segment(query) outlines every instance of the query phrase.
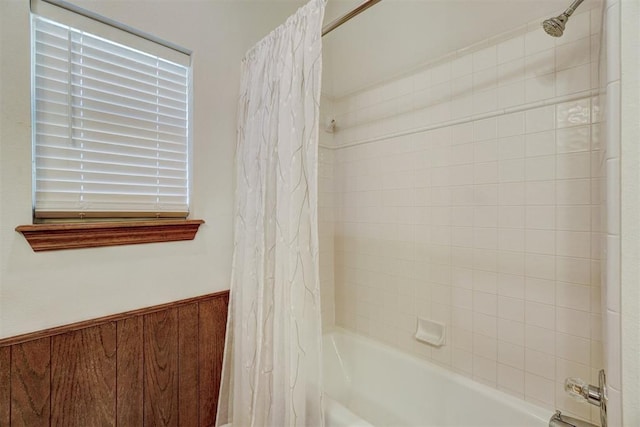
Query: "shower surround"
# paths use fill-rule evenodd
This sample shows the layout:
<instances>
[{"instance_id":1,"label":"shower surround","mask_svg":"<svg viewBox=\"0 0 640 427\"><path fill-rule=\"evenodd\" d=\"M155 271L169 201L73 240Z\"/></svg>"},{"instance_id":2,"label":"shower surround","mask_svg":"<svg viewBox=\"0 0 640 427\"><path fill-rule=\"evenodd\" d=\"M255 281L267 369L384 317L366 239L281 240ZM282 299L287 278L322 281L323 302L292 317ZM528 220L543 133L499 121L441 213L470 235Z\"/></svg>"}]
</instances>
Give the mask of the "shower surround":
<instances>
[{"instance_id":1,"label":"shower surround","mask_svg":"<svg viewBox=\"0 0 640 427\"><path fill-rule=\"evenodd\" d=\"M331 249L321 250L322 273L323 301L335 298L335 305L323 309L325 327L332 323L362 333L536 404L599 422L598 409L572 401L563 391L564 377L575 376L597 383L597 372L603 365L601 310L601 206L600 129L597 96L601 13L600 8L576 12L562 39L547 36L537 22L459 51L382 84L324 104L325 112L337 120L337 132L321 141L321 243L334 241ZM418 343L413 337L418 316L446 323L448 334L446 344L437 348Z\"/></svg>"}]
</instances>

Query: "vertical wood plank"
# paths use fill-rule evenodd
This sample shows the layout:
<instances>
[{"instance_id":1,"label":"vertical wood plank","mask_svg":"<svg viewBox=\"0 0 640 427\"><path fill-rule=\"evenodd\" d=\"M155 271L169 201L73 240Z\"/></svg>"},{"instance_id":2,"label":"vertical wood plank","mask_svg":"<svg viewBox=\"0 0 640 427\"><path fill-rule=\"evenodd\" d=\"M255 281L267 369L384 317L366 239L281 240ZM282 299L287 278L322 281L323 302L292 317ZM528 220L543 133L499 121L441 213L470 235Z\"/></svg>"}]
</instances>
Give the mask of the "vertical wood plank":
<instances>
[{"instance_id":1,"label":"vertical wood plank","mask_svg":"<svg viewBox=\"0 0 640 427\"><path fill-rule=\"evenodd\" d=\"M116 415L116 326L114 322L87 328L52 337L51 352L51 426L98 426L115 425Z\"/></svg>"},{"instance_id":2,"label":"vertical wood plank","mask_svg":"<svg viewBox=\"0 0 640 427\"><path fill-rule=\"evenodd\" d=\"M178 426L178 308L171 309L149 314L144 316L144 385L145 389L144 404L144 424L151 426Z\"/></svg>"},{"instance_id":3,"label":"vertical wood plank","mask_svg":"<svg viewBox=\"0 0 640 427\"><path fill-rule=\"evenodd\" d=\"M216 415L223 360L228 303L228 296L223 296L199 303L199 354L200 376L199 392L200 404L200 426L210 426L215 424Z\"/></svg>"},{"instance_id":4,"label":"vertical wood plank","mask_svg":"<svg viewBox=\"0 0 640 427\"><path fill-rule=\"evenodd\" d=\"M144 359L143 350L143 316L137 316L117 321L117 388L116 392L117 398L117 425L128 427L142 426L144 421L143 412L144 399L143 380Z\"/></svg>"},{"instance_id":5,"label":"vertical wood plank","mask_svg":"<svg viewBox=\"0 0 640 427\"><path fill-rule=\"evenodd\" d=\"M47 337L12 346L11 353L11 425L15 427L20 426L34 427L39 426L49 426L50 418L50 374L51 370L50 357L50 338Z\"/></svg>"},{"instance_id":6,"label":"vertical wood plank","mask_svg":"<svg viewBox=\"0 0 640 427\"><path fill-rule=\"evenodd\" d=\"M198 362L198 303L192 304L180 307L178 312L179 324L179 426L198 426Z\"/></svg>"},{"instance_id":7,"label":"vertical wood plank","mask_svg":"<svg viewBox=\"0 0 640 427\"><path fill-rule=\"evenodd\" d=\"M5 347L0 347L0 427L10 425L10 421L11 393L10 389L11 369L10 362L11 364L11 348L7 346Z\"/></svg>"}]
</instances>

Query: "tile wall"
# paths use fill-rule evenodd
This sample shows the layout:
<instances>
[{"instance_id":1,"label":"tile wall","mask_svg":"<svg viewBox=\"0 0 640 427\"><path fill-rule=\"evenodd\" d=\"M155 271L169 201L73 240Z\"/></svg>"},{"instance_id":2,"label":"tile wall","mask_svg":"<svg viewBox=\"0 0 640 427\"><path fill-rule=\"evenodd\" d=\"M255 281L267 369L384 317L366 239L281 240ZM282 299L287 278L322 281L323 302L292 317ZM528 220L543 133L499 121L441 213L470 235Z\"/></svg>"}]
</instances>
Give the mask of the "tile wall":
<instances>
[{"instance_id":1,"label":"tile wall","mask_svg":"<svg viewBox=\"0 0 640 427\"><path fill-rule=\"evenodd\" d=\"M496 39L487 40L374 88L335 100L331 108L338 129L321 153L326 162L323 194L335 196L330 207L326 198L320 214L333 223L335 289L325 291L327 298L335 292L335 323L386 342L489 385L551 409L556 408L587 419L598 420L597 412L566 397L562 387L565 376L577 376L593 381L602 363L600 240L601 185L599 129L597 104L600 9L574 14L563 38L547 37L537 22ZM443 321L449 329L446 344L438 349L413 340L417 316Z\"/></svg>"},{"instance_id":2,"label":"tile wall","mask_svg":"<svg viewBox=\"0 0 640 427\"><path fill-rule=\"evenodd\" d=\"M322 97L321 102L321 123L319 135L319 163L318 168L319 190L318 199L319 209L318 213L320 249L319 253L320 263L320 285L323 328L328 328L334 325L335 309L334 276L334 164L335 151L326 147L332 145L333 133L327 126L332 117L330 113L333 107L331 99Z\"/></svg>"}]
</instances>

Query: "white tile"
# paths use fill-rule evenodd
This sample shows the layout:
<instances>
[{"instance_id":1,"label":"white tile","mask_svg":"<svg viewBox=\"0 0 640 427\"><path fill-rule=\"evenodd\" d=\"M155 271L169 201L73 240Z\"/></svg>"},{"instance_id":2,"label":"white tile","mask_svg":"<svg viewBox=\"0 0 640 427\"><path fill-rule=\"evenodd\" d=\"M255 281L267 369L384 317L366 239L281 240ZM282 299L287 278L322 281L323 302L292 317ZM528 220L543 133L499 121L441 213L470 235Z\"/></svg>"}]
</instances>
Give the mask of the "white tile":
<instances>
[{"instance_id":1,"label":"white tile","mask_svg":"<svg viewBox=\"0 0 640 427\"><path fill-rule=\"evenodd\" d=\"M478 92L490 89L495 89L497 86L497 69L494 65L493 67L486 68L479 71L475 71L473 74L473 90Z\"/></svg>"},{"instance_id":2,"label":"white tile","mask_svg":"<svg viewBox=\"0 0 640 427\"><path fill-rule=\"evenodd\" d=\"M473 58L472 54L468 54L461 57L454 59L451 64L451 75L452 79L453 79L469 74L473 73Z\"/></svg>"},{"instance_id":3,"label":"white tile","mask_svg":"<svg viewBox=\"0 0 640 427\"><path fill-rule=\"evenodd\" d=\"M498 269L499 273L518 275L525 275L525 256L523 252L517 251L517 252L505 250L500 250L498 258Z\"/></svg>"},{"instance_id":4,"label":"white tile","mask_svg":"<svg viewBox=\"0 0 640 427\"><path fill-rule=\"evenodd\" d=\"M556 131L557 153L564 153L588 151L590 148L591 135L590 133L590 125L581 126L559 129Z\"/></svg>"},{"instance_id":5,"label":"white tile","mask_svg":"<svg viewBox=\"0 0 640 427\"><path fill-rule=\"evenodd\" d=\"M590 362L590 342L588 339L572 335L561 333L556 333L556 355L564 359L579 363L588 365Z\"/></svg>"},{"instance_id":6,"label":"white tile","mask_svg":"<svg viewBox=\"0 0 640 427\"><path fill-rule=\"evenodd\" d=\"M448 61L431 68L431 87L436 86L451 80L451 62Z\"/></svg>"},{"instance_id":7,"label":"white tile","mask_svg":"<svg viewBox=\"0 0 640 427\"><path fill-rule=\"evenodd\" d=\"M591 123L591 104L588 98L581 99L557 104L556 110L557 128L562 128L581 125L586 125Z\"/></svg>"},{"instance_id":8,"label":"white tile","mask_svg":"<svg viewBox=\"0 0 640 427\"><path fill-rule=\"evenodd\" d=\"M494 183L498 182L498 167L497 162L493 162L477 163L473 165L474 174L474 178L473 183L477 184L481 184Z\"/></svg>"},{"instance_id":9,"label":"white tile","mask_svg":"<svg viewBox=\"0 0 640 427\"><path fill-rule=\"evenodd\" d=\"M561 256L588 258L590 255L590 232L558 231L557 231L556 236L557 254Z\"/></svg>"},{"instance_id":10,"label":"white tile","mask_svg":"<svg viewBox=\"0 0 640 427\"><path fill-rule=\"evenodd\" d=\"M497 379L497 383L499 388L503 388L520 394L524 393L524 370L514 368L514 367L499 363L498 366Z\"/></svg>"},{"instance_id":11,"label":"white tile","mask_svg":"<svg viewBox=\"0 0 640 427\"><path fill-rule=\"evenodd\" d=\"M473 122L469 122L457 125L452 127L452 144L461 144L473 142Z\"/></svg>"},{"instance_id":12,"label":"white tile","mask_svg":"<svg viewBox=\"0 0 640 427\"><path fill-rule=\"evenodd\" d=\"M517 135L521 135L525 133L524 118L524 113L513 113L505 115L498 117L498 136L502 138Z\"/></svg>"},{"instance_id":13,"label":"white tile","mask_svg":"<svg viewBox=\"0 0 640 427\"><path fill-rule=\"evenodd\" d=\"M525 279L522 275L500 274L499 273L497 281L497 292L499 295L514 298L523 299L525 294Z\"/></svg>"},{"instance_id":14,"label":"white tile","mask_svg":"<svg viewBox=\"0 0 640 427\"><path fill-rule=\"evenodd\" d=\"M526 252L530 253L551 255L555 254L556 248L555 238L557 233L553 230L535 230L527 229L525 238L526 242Z\"/></svg>"},{"instance_id":15,"label":"white tile","mask_svg":"<svg viewBox=\"0 0 640 427\"><path fill-rule=\"evenodd\" d=\"M494 88L484 90L482 91L473 93L473 114L480 114L489 112L493 111L497 109L497 90Z\"/></svg>"},{"instance_id":16,"label":"white tile","mask_svg":"<svg viewBox=\"0 0 640 427\"><path fill-rule=\"evenodd\" d=\"M555 87L555 95L558 96L566 95L584 91L590 89L591 83L591 68L589 63L568 69L556 72Z\"/></svg>"},{"instance_id":17,"label":"white tile","mask_svg":"<svg viewBox=\"0 0 640 427\"><path fill-rule=\"evenodd\" d=\"M556 176L556 160L555 156L543 156L541 157L535 157L527 158L525 163L526 177L526 181L541 181L554 180Z\"/></svg>"},{"instance_id":18,"label":"white tile","mask_svg":"<svg viewBox=\"0 0 640 427\"><path fill-rule=\"evenodd\" d=\"M529 134L554 129L556 120L555 115L555 106L546 106L526 111L526 132Z\"/></svg>"},{"instance_id":19,"label":"white tile","mask_svg":"<svg viewBox=\"0 0 640 427\"><path fill-rule=\"evenodd\" d=\"M498 362L515 368L520 370L524 370L524 366L525 348L521 345L513 344L508 342L502 341L498 341Z\"/></svg>"},{"instance_id":20,"label":"white tile","mask_svg":"<svg viewBox=\"0 0 640 427\"><path fill-rule=\"evenodd\" d=\"M555 211L554 206L528 206L526 209L526 227L530 229L552 230L556 228Z\"/></svg>"},{"instance_id":21,"label":"white tile","mask_svg":"<svg viewBox=\"0 0 640 427\"><path fill-rule=\"evenodd\" d=\"M528 133L525 138L526 148L526 156L531 157L536 156L551 155L555 154L556 150L555 131L551 130L537 133Z\"/></svg>"},{"instance_id":22,"label":"white tile","mask_svg":"<svg viewBox=\"0 0 640 427\"><path fill-rule=\"evenodd\" d=\"M533 254L527 253L525 259L526 276L552 280L555 278L555 257L541 254Z\"/></svg>"},{"instance_id":23,"label":"white tile","mask_svg":"<svg viewBox=\"0 0 640 427\"><path fill-rule=\"evenodd\" d=\"M525 192L526 190L526 205L549 205L554 204L556 192L556 181L533 181L526 183Z\"/></svg>"},{"instance_id":24,"label":"white tile","mask_svg":"<svg viewBox=\"0 0 640 427\"><path fill-rule=\"evenodd\" d=\"M590 268L591 260L584 258L577 258L557 256L555 261L556 267L556 280L565 282L589 285L591 281L591 275Z\"/></svg>"},{"instance_id":25,"label":"white tile","mask_svg":"<svg viewBox=\"0 0 640 427\"><path fill-rule=\"evenodd\" d=\"M591 169L591 164L590 153L587 152L583 153L561 154L557 156L556 169L558 179L565 179L588 178L590 177Z\"/></svg>"},{"instance_id":26,"label":"white tile","mask_svg":"<svg viewBox=\"0 0 640 427\"><path fill-rule=\"evenodd\" d=\"M528 301L551 305L555 304L555 282L552 280L541 279L539 278L527 277L525 283L525 296L527 301Z\"/></svg>"},{"instance_id":27,"label":"white tile","mask_svg":"<svg viewBox=\"0 0 640 427\"><path fill-rule=\"evenodd\" d=\"M584 231L591 231L591 214L592 210L590 206L585 205L581 206L577 205L571 205L567 206L557 206L556 211L557 230Z\"/></svg>"},{"instance_id":28,"label":"white tile","mask_svg":"<svg viewBox=\"0 0 640 427\"><path fill-rule=\"evenodd\" d=\"M527 32L525 35L525 54L530 55L542 51L553 48L555 44L555 41L553 37L549 37L544 31L540 31L537 27L535 30Z\"/></svg>"},{"instance_id":29,"label":"white tile","mask_svg":"<svg viewBox=\"0 0 640 427\"><path fill-rule=\"evenodd\" d=\"M473 332L481 334L493 338L497 338L497 317L488 315L481 313L473 312Z\"/></svg>"},{"instance_id":30,"label":"white tile","mask_svg":"<svg viewBox=\"0 0 640 427\"><path fill-rule=\"evenodd\" d=\"M519 182L523 181L525 178L525 163L524 159L510 159L500 160L498 163L498 180L500 183Z\"/></svg>"},{"instance_id":31,"label":"white tile","mask_svg":"<svg viewBox=\"0 0 640 427\"><path fill-rule=\"evenodd\" d=\"M525 222L525 208L522 206L500 206L498 213L498 221L499 227L504 228L524 228Z\"/></svg>"},{"instance_id":32,"label":"white tile","mask_svg":"<svg viewBox=\"0 0 640 427\"><path fill-rule=\"evenodd\" d=\"M545 75L555 72L555 66L554 49L549 49L527 56L525 59L525 77L527 79Z\"/></svg>"},{"instance_id":33,"label":"white tile","mask_svg":"<svg viewBox=\"0 0 640 427\"><path fill-rule=\"evenodd\" d=\"M524 36L518 36L505 41L498 44L497 49L497 59L500 64L511 61L515 59L522 58L524 55Z\"/></svg>"},{"instance_id":34,"label":"white tile","mask_svg":"<svg viewBox=\"0 0 640 427\"><path fill-rule=\"evenodd\" d=\"M497 50L496 46L492 46L487 48L482 49L473 53L473 68L474 72L485 69L491 67L495 67L497 64Z\"/></svg>"},{"instance_id":35,"label":"white tile","mask_svg":"<svg viewBox=\"0 0 640 427\"><path fill-rule=\"evenodd\" d=\"M491 382L495 383L497 379L497 361L489 359L479 356L475 355L473 357L473 372L474 378L479 378Z\"/></svg>"},{"instance_id":36,"label":"white tile","mask_svg":"<svg viewBox=\"0 0 640 427\"><path fill-rule=\"evenodd\" d=\"M477 206L474 210L474 221L473 225L477 227L498 227L498 213L497 206Z\"/></svg>"},{"instance_id":37,"label":"white tile","mask_svg":"<svg viewBox=\"0 0 640 427\"><path fill-rule=\"evenodd\" d=\"M512 136L498 139L498 157L500 160L517 159L524 157L525 146L524 139L523 135Z\"/></svg>"},{"instance_id":38,"label":"white tile","mask_svg":"<svg viewBox=\"0 0 640 427\"><path fill-rule=\"evenodd\" d=\"M531 78L525 80L525 102L531 102L540 101L552 98L557 95L556 90L556 75L553 73L548 74Z\"/></svg>"},{"instance_id":39,"label":"white tile","mask_svg":"<svg viewBox=\"0 0 640 427\"><path fill-rule=\"evenodd\" d=\"M508 108L518 106L524 104L525 100L525 83L521 81L515 81L517 82L510 83L503 85L498 88L498 108Z\"/></svg>"},{"instance_id":40,"label":"white tile","mask_svg":"<svg viewBox=\"0 0 640 427\"><path fill-rule=\"evenodd\" d=\"M498 296L498 317L501 319L513 320L515 321L524 322L524 301L520 299L506 297L502 296Z\"/></svg>"},{"instance_id":41,"label":"white tile","mask_svg":"<svg viewBox=\"0 0 640 427\"><path fill-rule=\"evenodd\" d=\"M475 270L473 272L473 290L493 294L497 294L497 274L494 272Z\"/></svg>"},{"instance_id":42,"label":"white tile","mask_svg":"<svg viewBox=\"0 0 640 427\"><path fill-rule=\"evenodd\" d=\"M459 349L455 349L453 353L453 367L458 370L466 374L472 374L473 368L473 356L471 352Z\"/></svg>"},{"instance_id":43,"label":"white tile","mask_svg":"<svg viewBox=\"0 0 640 427\"><path fill-rule=\"evenodd\" d=\"M497 316L497 297L495 293L488 293L477 291L473 291L473 308L474 312L480 313L493 316Z\"/></svg>"},{"instance_id":44,"label":"white tile","mask_svg":"<svg viewBox=\"0 0 640 427\"><path fill-rule=\"evenodd\" d=\"M525 63L523 58L520 58L498 65L497 69L498 77L498 82L499 86L509 85L510 84L523 81L525 78Z\"/></svg>"},{"instance_id":45,"label":"white tile","mask_svg":"<svg viewBox=\"0 0 640 427\"><path fill-rule=\"evenodd\" d=\"M554 402L555 398L554 382L539 376L528 373L525 373L525 399L533 399L547 405L552 406Z\"/></svg>"},{"instance_id":46,"label":"white tile","mask_svg":"<svg viewBox=\"0 0 640 427\"><path fill-rule=\"evenodd\" d=\"M554 331L549 329L527 324L525 328L525 347L530 348L552 355L556 355L556 335Z\"/></svg>"},{"instance_id":47,"label":"white tile","mask_svg":"<svg viewBox=\"0 0 640 427\"><path fill-rule=\"evenodd\" d=\"M585 311L582 311L559 307L556 307L556 331L585 338L591 338L589 313Z\"/></svg>"},{"instance_id":48,"label":"white tile","mask_svg":"<svg viewBox=\"0 0 640 427\"><path fill-rule=\"evenodd\" d=\"M525 351L525 368L526 372L532 374L551 380L555 380L555 360L546 353L535 350L528 347Z\"/></svg>"},{"instance_id":49,"label":"white tile","mask_svg":"<svg viewBox=\"0 0 640 427\"><path fill-rule=\"evenodd\" d=\"M525 204L526 198L526 194L525 192L526 188L524 182L515 182L511 183L500 183L498 189L499 187L499 204L503 206L508 205L521 205Z\"/></svg>"},{"instance_id":50,"label":"white tile","mask_svg":"<svg viewBox=\"0 0 640 427\"><path fill-rule=\"evenodd\" d=\"M498 242L498 246L500 250L507 251L525 251L525 231L522 229L504 229L499 229Z\"/></svg>"},{"instance_id":51,"label":"white tile","mask_svg":"<svg viewBox=\"0 0 640 427\"><path fill-rule=\"evenodd\" d=\"M551 305L538 303L534 302L526 301L525 306L525 324L547 329L552 330L555 328L556 318L555 311L555 307Z\"/></svg>"},{"instance_id":52,"label":"white tile","mask_svg":"<svg viewBox=\"0 0 640 427\"><path fill-rule=\"evenodd\" d=\"M487 337L483 335L479 334L473 334L473 354L492 360L497 360L497 341L495 338Z\"/></svg>"},{"instance_id":53,"label":"white tile","mask_svg":"<svg viewBox=\"0 0 640 427\"><path fill-rule=\"evenodd\" d=\"M591 290L589 286L582 285L562 282L556 282L556 302L559 307L564 307L579 310L589 311L591 304L590 300Z\"/></svg>"},{"instance_id":54,"label":"white tile","mask_svg":"<svg viewBox=\"0 0 640 427\"><path fill-rule=\"evenodd\" d=\"M585 64L590 62L591 46L591 37L590 36L559 46L555 49L556 69L561 70L566 69Z\"/></svg>"},{"instance_id":55,"label":"white tile","mask_svg":"<svg viewBox=\"0 0 640 427\"><path fill-rule=\"evenodd\" d=\"M497 136L497 118L488 118L490 119L478 120L473 122L473 126L474 138L475 141L482 141L490 139L495 139Z\"/></svg>"},{"instance_id":56,"label":"white tile","mask_svg":"<svg viewBox=\"0 0 640 427\"><path fill-rule=\"evenodd\" d=\"M498 159L498 147L497 140L493 139L492 140L488 140L477 142L473 144L473 158L476 163L495 161Z\"/></svg>"},{"instance_id":57,"label":"white tile","mask_svg":"<svg viewBox=\"0 0 640 427\"><path fill-rule=\"evenodd\" d=\"M556 186L556 203L559 205L582 205L591 203L591 183L589 179L572 179L570 180L558 180Z\"/></svg>"}]
</instances>

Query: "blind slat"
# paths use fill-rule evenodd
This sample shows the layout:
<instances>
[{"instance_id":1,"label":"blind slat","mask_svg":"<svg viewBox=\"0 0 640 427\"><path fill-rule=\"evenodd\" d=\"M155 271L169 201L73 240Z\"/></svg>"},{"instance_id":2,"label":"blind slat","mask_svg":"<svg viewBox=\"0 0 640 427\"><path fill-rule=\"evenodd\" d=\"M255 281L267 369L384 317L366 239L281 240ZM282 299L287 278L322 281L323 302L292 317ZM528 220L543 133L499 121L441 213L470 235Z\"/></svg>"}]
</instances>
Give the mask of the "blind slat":
<instances>
[{"instance_id":1,"label":"blind slat","mask_svg":"<svg viewBox=\"0 0 640 427\"><path fill-rule=\"evenodd\" d=\"M35 211L45 218L48 212L69 212L70 217L77 217L78 212L188 212L188 163L189 117L188 104L190 71L187 67L39 17L33 17L34 99Z\"/></svg>"}]
</instances>

